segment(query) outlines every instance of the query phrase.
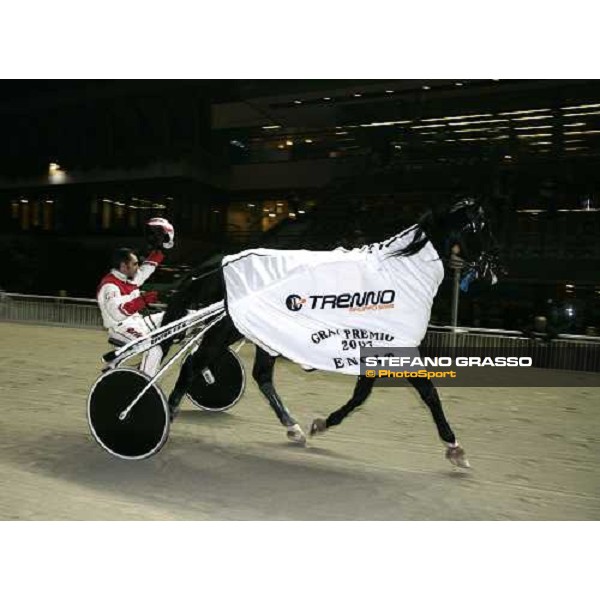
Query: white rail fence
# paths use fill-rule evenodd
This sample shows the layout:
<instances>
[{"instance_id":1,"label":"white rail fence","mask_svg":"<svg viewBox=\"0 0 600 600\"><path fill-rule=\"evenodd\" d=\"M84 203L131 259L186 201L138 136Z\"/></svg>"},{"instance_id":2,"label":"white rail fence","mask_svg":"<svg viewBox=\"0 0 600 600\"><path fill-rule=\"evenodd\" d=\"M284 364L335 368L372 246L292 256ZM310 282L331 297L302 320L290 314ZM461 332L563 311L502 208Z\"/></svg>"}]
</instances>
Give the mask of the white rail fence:
<instances>
[{"instance_id":1,"label":"white rail fence","mask_svg":"<svg viewBox=\"0 0 600 600\"><path fill-rule=\"evenodd\" d=\"M27 322L88 328L102 328L102 322L96 299L60 297L6 293L0 293L0 321L8 321Z\"/></svg>"},{"instance_id":2,"label":"white rail fence","mask_svg":"<svg viewBox=\"0 0 600 600\"><path fill-rule=\"evenodd\" d=\"M521 331L443 326L431 326L424 341L424 347L431 351L440 353L463 348L482 350L491 352L511 350L543 352L546 365L550 368L600 372L600 337L562 334L550 341L525 337ZM100 313L95 299L29 295L0 292L0 321L25 322L94 329L102 328ZM161 304L155 308L164 308Z\"/></svg>"}]
</instances>

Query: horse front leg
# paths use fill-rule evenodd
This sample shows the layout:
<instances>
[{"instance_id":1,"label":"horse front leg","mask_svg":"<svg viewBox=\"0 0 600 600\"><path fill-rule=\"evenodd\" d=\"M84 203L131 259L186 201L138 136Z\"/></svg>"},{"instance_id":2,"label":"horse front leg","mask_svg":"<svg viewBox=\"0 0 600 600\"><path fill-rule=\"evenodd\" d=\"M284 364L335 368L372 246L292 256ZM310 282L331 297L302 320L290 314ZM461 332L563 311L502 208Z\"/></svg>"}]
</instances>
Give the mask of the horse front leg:
<instances>
[{"instance_id":1,"label":"horse front leg","mask_svg":"<svg viewBox=\"0 0 600 600\"><path fill-rule=\"evenodd\" d=\"M446 457L450 462L456 466L469 469L470 465L466 457L464 449L459 445L453 432L445 416L437 390L431 380L416 377L407 379L417 391L423 401L429 409L432 415L440 437L447 444Z\"/></svg>"},{"instance_id":2,"label":"horse front leg","mask_svg":"<svg viewBox=\"0 0 600 600\"><path fill-rule=\"evenodd\" d=\"M266 352L257 346L252 374L261 392L267 399L271 407L276 414L280 421L287 429L287 436L290 441L304 445L306 442L306 436L297 422L290 413L275 389L273 382L274 369L276 358L271 356Z\"/></svg>"},{"instance_id":3,"label":"horse front leg","mask_svg":"<svg viewBox=\"0 0 600 600\"><path fill-rule=\"evenodd\" d=\"M320 418L314 419L310 428L310 436L325 432L328 428L339 424L353 411L364 403L371 393L375 379L362 376L358 376L352 397L348 402L338 409L330 414L326 419Z\"/></svg>"}]
</instances>

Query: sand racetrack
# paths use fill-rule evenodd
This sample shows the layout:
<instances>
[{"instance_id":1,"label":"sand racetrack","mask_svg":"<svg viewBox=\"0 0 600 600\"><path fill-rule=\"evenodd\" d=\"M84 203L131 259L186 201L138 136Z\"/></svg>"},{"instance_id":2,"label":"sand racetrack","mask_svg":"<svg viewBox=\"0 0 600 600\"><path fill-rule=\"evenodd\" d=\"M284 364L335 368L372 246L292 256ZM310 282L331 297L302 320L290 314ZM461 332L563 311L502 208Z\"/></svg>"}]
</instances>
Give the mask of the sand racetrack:
<instances>
[{"instance_id":1,"label":"sand racetrack","mask_svg":"<svg viewBox=\"0 0 600 600\"><path fill-rule=\"evenodd\" d=\"M252 381L248 381L245 397L229 414L204 413L186 402L163 451L146 461L121 461L105 453L89 435L86 417L87 392L100 371L100 355L108 349L103 331L0 322L0 519L52 520L155 519L331 520L478 519L573 520L600 519L600 405L598 388L440 389L447 415L474 467L468 472L457 471L445 459L429 413L410 387L376 389L371 399L344 424L311 441L307 449L289 445L283 429ZM281 360L276 369L276 383L288 406L304 426L316 415L326 415L349 398L354 378L317 373L307 374L293 364ZM249 374L253 352L249 343L240 351ZM163 386L169 390L175 374L168 374Z\"/></svg>"}]
</instances>

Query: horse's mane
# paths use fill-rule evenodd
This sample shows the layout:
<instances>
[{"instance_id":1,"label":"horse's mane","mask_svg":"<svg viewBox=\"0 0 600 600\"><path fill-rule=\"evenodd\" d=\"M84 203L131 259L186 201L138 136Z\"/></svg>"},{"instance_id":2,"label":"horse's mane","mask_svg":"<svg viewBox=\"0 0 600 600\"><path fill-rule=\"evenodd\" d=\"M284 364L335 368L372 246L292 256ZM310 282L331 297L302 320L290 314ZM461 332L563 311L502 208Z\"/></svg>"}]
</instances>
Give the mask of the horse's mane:
<instances>
[{"instance_id":1,"label":"horse's mane","mask_svg":"<svg viewBox=\"0 0 600 600\"><path fill-rule=\"evenodd\" d=\"M411 229L413 235L413 239L408 245L401 249L397 250L390 255L392 257L407 257L415 255L423 249L429 241L433 242L433 238L439 227L433 211L430 209L421 216L415 227Z\"/></svg>"},{"instance_id":2,"label":"horse's mane","mask_svg":"<svg viewBox=\"0 0 600 600\"><path fill-rule=\"evenodd\" d=\"M408 257L416 254L425 247L428 242L432 244L440 257L447 256L453 243L461 243L462 252L466 252L465 244L469 229L477 225L483 229L485 222L482 207L470 200L456 202L450 206L445 205L432 207L422 215L413 229L413 240L402 249L396 251L390 256L401 257ZM489 226L485 231L489 235Z\"/></svg>"}]
</instances>

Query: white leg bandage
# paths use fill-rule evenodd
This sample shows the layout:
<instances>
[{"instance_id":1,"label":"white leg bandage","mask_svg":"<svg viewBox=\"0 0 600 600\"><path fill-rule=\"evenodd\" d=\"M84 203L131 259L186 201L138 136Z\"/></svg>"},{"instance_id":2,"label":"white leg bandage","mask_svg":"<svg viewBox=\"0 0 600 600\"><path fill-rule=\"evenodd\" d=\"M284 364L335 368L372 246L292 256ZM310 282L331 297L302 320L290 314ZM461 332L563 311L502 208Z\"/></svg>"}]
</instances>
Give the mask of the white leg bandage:
<instances>
[{"instance_id":1,"label":"white leg bandage","mask_svg":"<svg viewBox=\"0 0 600 600\"><path fill-rule=\"evenodd\" d=\"M153 347L144 354L142 360L140 367L140 370L152 377L155 375L159 368L163 356L163 352L161 346L159 345Z\"/></svg>"}]
</instances>

